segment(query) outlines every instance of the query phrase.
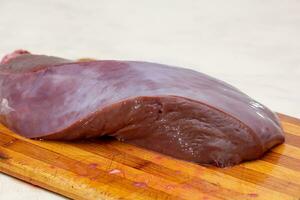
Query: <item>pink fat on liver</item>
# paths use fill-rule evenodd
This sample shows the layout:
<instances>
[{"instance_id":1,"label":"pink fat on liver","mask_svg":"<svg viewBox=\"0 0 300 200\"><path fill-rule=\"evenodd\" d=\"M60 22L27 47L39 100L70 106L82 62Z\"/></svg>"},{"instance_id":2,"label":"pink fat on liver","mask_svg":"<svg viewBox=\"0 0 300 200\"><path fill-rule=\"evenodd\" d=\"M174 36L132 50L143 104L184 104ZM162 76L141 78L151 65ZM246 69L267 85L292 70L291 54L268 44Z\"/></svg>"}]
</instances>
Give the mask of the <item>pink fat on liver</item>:
<instances>
[{"instance_id":1,"label":"pink fat on liver","mask_svg":"<svg viewBox=\"0 0 300 200\"><path fill-rule=\"evenodd\" d=\"M20 50L15 50L15 51L4 56L0 62L0 64L5 64L9 62L10 60L15 58L21 55L28 54L29 54L31 53L26 50L18 49Z\"/></svg>"}]
</instances>

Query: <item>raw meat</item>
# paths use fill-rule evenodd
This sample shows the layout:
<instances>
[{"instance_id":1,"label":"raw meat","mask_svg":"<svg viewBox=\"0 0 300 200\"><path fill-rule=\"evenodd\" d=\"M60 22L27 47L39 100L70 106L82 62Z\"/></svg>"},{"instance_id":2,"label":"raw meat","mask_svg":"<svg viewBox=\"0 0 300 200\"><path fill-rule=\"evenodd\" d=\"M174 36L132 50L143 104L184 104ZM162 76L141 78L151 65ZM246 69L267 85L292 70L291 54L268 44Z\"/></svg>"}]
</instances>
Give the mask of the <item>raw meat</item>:
<instances>
[{"instance_id":1,"label":"raw meat","mask_svg":"<svg viewBox=\"0 0 300 200\"><path fill-rule=\"evenodd\" d=\"M5 62L0 63L0 122L20 135L30 138L39 138L55 140L70 140L100 137L105 135L112 136L122 141L136 145L181 159L198 163L215 165L221 167L233 165L245 160L259 159L268 149L283 142L284 138L281 126L275 114L263 105L252 99L237 89L221 81L201 73L187 69L146 62L103 60L98 61L78 62L50 56L34 55L22 51L22 53L14 52L13 56L6 56Z\"/></svg>"}]
</instances>

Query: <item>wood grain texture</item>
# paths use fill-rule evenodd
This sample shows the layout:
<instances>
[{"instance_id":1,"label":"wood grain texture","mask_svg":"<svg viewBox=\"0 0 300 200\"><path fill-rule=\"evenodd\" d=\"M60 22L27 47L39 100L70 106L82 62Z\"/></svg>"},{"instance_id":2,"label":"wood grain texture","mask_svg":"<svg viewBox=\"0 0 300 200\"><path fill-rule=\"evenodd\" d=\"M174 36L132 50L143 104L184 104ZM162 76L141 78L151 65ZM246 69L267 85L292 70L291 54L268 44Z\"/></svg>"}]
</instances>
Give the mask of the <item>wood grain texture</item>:
<instances>
[{"instance_id":1,"label":"wood grain texture","mask_svg":"<svg viewBox=\"0 0 300 200\"><path fill-rule=\"evenodd\" d=\"M19 136L0 125L0 171L33 184L74 199L132 199L136 200L159 199L177 199L198 200L203 199L207 200L220 199L289 199L300 200L300 120L285 115L279 114L283 126L286 133L286 143L276 147L259 160L243 163L234 167L222 169L211 167L206 167L174 159L164 155L119 142L105 139L71 142L40 141L27 139Z\"/></svg>"}]
</instances>

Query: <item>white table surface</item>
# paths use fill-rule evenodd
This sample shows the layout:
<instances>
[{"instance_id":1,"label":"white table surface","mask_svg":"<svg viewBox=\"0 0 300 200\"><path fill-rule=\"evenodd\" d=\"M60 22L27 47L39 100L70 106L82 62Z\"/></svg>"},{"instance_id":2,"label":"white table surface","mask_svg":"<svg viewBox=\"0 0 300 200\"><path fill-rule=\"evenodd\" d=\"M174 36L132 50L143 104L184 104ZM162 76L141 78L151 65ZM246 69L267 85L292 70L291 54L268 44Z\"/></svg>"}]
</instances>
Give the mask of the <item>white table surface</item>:
<instances>
[{"instance_id":1,"label":"white table surface","mask_svg":"<svg viewBox=\"0 0 300 200\"><path fill-rule=\"evenodd\" d=\"M211 1L191 0L106 0L28 0L24 1L12 0L0 0L0 56L19 48L27 49L34 53L53 55L69 58L91 57L102 59L119 59L152 61L191 68L204 72L232 84L267 106L276 111L288 114L300 118L300 1L296 0L226 0ZM63 197L32 186L0 173L0 199L21 199L41 200L50 199L63 199Z\"/></svg>"}]
</instances>

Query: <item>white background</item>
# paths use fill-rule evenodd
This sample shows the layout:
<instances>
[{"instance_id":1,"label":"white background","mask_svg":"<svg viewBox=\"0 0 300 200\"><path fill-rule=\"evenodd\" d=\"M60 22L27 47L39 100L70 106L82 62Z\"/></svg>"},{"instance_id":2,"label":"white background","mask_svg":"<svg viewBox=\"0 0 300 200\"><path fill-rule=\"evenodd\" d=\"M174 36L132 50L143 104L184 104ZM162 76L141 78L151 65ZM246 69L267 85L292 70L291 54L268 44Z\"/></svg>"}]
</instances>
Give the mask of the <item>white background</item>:
<instances>
[{"instance_id":1,"label":"white background","mask_svg":"<svg viewBox=\"0 0 300 200\"><path fill-rule=\"evenodd\" d=\"M228 82L239 88L252 97L276 111L288 114L300 118L300 1L294 0L224 0L203 1L199 0L113 0L109 1L99 0L28 0L24 1L10 0L0 0L0 56L17 49L26 49L34 53L53 55L69 58L89 57L103 59L122 59L151 61L192 68L211 75ZM44 199L61 199L61 197L0 174L0 199Z\"/></svg>"}]
</instances>

